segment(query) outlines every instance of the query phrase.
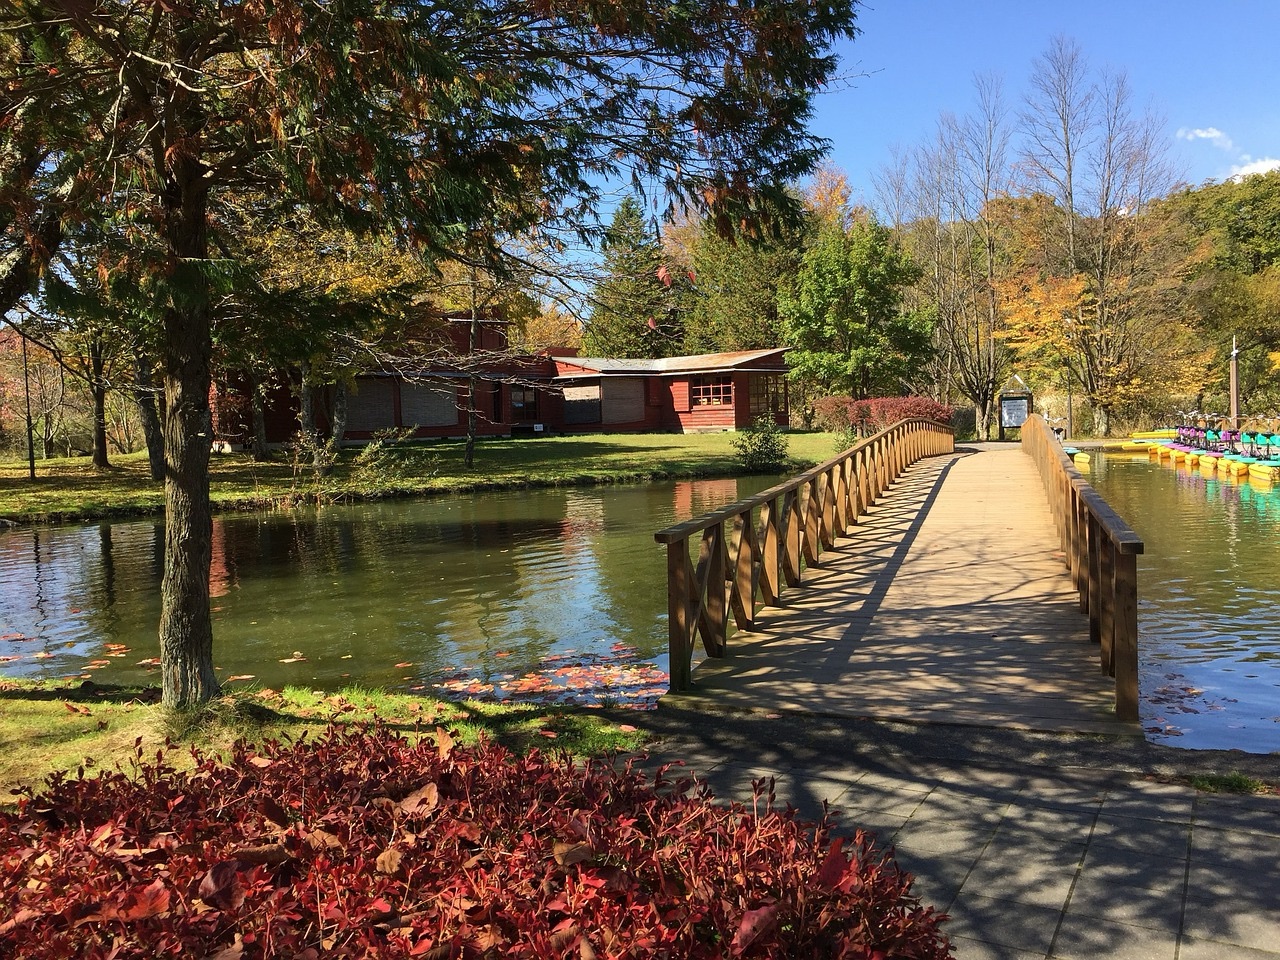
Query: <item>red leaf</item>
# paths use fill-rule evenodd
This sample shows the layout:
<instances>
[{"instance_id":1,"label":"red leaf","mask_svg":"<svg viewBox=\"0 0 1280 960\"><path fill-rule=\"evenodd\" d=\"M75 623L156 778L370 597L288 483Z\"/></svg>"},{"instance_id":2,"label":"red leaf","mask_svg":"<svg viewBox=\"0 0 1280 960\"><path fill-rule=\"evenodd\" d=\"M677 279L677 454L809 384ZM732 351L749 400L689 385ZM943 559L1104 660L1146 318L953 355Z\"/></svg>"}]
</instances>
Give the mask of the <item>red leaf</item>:
<instances>
[{"instance_id":1,"label":"red leaf","mask_svg":"<svg viewBox=\"0 0 1280 960\"><path fill-rule=\"evenodd\" d=\"M850 863L841 850L844 837L837 837L831 846L817 876L817 883L824 890L834 890L846 874Z\"/></svg>"},{"instance_id":2,"label":"red leaf","mask_svg":"<svg viewBox=\"0 0 1280 960\"><path fill-rule=\"evenodd\" d=\"M428 815L435 810L438 804L438 788L435 783L431 782L418 789L403 799L397 806L398 810L403 814L424 816Z\"/></svg>"},{"instance_id":3,"label":"red leaf","mask_svg":"<svg viewBox=\"0 0 1280 960\"><path fill-rule=\"evenodd\" d=\"M739 956L760 936L773 927L777 920L780 905L773 903L756 909L746 910L731 944L731 956Z\"/></svg>"},{"instance_id":4,"label":"red leaf","mask_svg":"<svg viewBox=\"0 0 1280 960\"><path fill-rule=\"evenodd\" d=\"M239 861L229 860L216 864L206 873L199 886L198 895L205 903L223 910L236 908L243 904L245 897L238 873Z\"/></svg>"},{"instance_id":5,"label":"red leaf","mask_svg":"<svg viewBox=\"0 0 1280 960\"><path fill-rule=\"evenodd\" d=\"M436 733L436 739L439 753L439 757L442 762L447 761L452 753L455 743L454 739L447 731L442 728L437 728Z\"/></svg>"},{"instance_id":6,"label":"red leaf","mask_svg":"<svg viewBox=\"0 0 1280 960\"><path fill-rule=\"evenodd\" d=\"M126 897L123 904L114 912L119 919L127 921L140 920L166 913L170 906L170 893L162 880L158 878L149 885L132 890Z\"/></svg>"}]
</instances>

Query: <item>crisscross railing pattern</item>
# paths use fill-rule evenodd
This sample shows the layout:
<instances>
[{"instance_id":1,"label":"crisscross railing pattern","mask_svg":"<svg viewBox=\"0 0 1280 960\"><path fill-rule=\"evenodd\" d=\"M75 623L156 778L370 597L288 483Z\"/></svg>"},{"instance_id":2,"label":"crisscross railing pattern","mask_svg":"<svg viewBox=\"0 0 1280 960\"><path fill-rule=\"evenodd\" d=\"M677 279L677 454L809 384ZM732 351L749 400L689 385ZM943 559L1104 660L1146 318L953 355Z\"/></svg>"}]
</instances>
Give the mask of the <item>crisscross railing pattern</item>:
<instances>
[{"instance_id":1,"label":"crisscross railing pattern","mask_svg":"<svg viewBox=\"0 0 1280 960\"><path fill-rule=\"evenodd\" d=\"M670 689L685 690L691 686L692 656L699 637L708 656L721 657L726 655L730 619L738 630L753 630L757 602L780 607L785 589L800 584L806 567L820 566L822 557L906 468L923 457L954 452L954 435L951 425L923 418L910 418L864 440L829 461L752 497L657 532L654 539L667 546ZM695 537L698 541L696 562L690 547Z\"/></svg>"},{"instance_id":2,"label":"crisscross railing pattern","mask_svg":"<svg viewBox=\"0 0 1280 960\"><path fill-rule=\"evenodd\" d=\"M1137 556L1144 552L1144 542L1083 478L1041 417L1034 415L1025 422L1021 430L1023 448L1036 462L1062 544L1064 558L1079 596L1080 610L1088 615L1091 639L1099 645L1100 670L1115 679L1116 713L1119 720L1139 720L1137 593Z\"/></svg>"}]
</instances>

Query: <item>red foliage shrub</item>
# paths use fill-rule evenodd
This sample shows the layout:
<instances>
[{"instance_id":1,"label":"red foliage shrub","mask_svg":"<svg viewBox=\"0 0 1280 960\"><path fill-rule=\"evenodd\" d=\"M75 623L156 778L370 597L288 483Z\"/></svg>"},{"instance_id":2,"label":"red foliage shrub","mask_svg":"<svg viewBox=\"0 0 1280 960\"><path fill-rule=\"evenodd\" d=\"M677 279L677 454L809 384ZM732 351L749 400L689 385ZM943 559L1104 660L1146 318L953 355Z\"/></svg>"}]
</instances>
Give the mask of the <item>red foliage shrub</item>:
<instances>
[{"instance_id":1,"label":"red foliage shrub","mask_svg":"<svg viewBox=\"0 0 1280 960\"><path fill-rule=\"evenodd\" d=\"M537 752L519 758L494 745L464 750L443 730L415 745L381 728L329 732L318 741L253 751L239 746L227 764L197 755L193 772L176 772L162 757L92 779L55 777L41 794L22 796L17 813L0 815L0 956L17 958L260 957L590 958L595 957L948 957L936 914L909 895L910 878L859 832L850 844L759 799L758 809L715 807L686 780L671 782L660 772L651 789L642 774L598 761L584 765Z\"/></svg>"},{"instance_id":2,"label":"red foliage shrub","mask_svg":"<svg viewBox=\"0 0 1280 960\"><path fill-rule=\"evenodd\" d=\"M837 432L853 428L863 435L874 434L906 418L923 417L950 424L953 412L951 407L928 398L915 396L899 397L885 397L856 400L843 396L828 396L814 402L815 424L822 430Z\"/></svg>"}]
</instances>

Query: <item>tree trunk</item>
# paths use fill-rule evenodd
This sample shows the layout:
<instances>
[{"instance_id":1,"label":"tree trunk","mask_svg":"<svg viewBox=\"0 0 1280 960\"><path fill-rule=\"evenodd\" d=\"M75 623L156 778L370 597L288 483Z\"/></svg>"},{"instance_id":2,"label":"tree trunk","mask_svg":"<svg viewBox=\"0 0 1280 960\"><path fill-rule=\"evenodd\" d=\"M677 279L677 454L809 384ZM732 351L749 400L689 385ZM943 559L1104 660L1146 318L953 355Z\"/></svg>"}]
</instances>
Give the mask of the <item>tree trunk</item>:
<instances>
[{"instance_id":1,"label":"tree trunk","mask_svg":"<svg viewBox=\"0 0 1280 960\"><path fill-rule=\"evenodd\" d=\"M334 388L331 418L331 443L336 454L346 430L348 403L348 390L345 382L339 381ZM318 475L323 476L329 473L334 463L334 457L327 456L328 451L317 445L315 459L315 467Z\"/></svg>"},{"instance_id":2,"label":"tree trunk","mask_svg":"<svg viewBox=\"0 0 1280 960\"><path fill-rule=\"evenodd\" d=\"M1105 405L1101 405L1096 408L1095 415L1095 426L1099 437L1106 438L1110 436L1111 425L1110 410L1109 406Z\"/></svg>"},{"instance_id":3,"label":"tree trunk","mask_svg":"<svg viewBox=\"0 0 1280 960\"><path fill-rule=\"evenodd\" d=\"M164 196L166 241L176 267L170 282L183 285L181 304L165 311L163 326L163 354L165 397L164 438L166 467L165 552L160 628L163 703L173 709L202 704L220 691L213 665L209 591L212 529L208 468L211 448L210 373L212 349L210 293L202 269L207 261L207 198L202 166L195 157L178 154L168 165L171 172Z\"/></svg>"},{"instance_id":4,"label":"tree trunk","mask_svg":"<svg viewBox=\"0 0 1280 960\"><path fill-rule=\"evenodd\" d=\"M106 389L104 378L105 360L100 336L93 336L89 345L90 379L89 384L93 409L93 442L92 461L95 468L102 469L110 469L107 446L106 409L105 405Z\"/></svg>"},{"instance_id":5,"label":"tree trunk","mask_svg":"<svg viewBox=\"0 0 1280 960\"><path fill-rule=\"evenodd\" d=\"M268 459L264 405L263 388L256 378L251 379L250 399L252 430L250 449L252 459L257 462L262 462Z\"/></svg>"},{"instance_id":6,"label":"tree trunk","mask_svg":"<svg viewBox=\"0 0 1280 960\"><path fill-rule=\"evenodd\" d=\"M138 410L147 448L151 479L161 483L165 478L165 461L163 428L157 406L151 362L139 352L135 356L135 376L134 397Z\"/></svg>"}]
</instances>

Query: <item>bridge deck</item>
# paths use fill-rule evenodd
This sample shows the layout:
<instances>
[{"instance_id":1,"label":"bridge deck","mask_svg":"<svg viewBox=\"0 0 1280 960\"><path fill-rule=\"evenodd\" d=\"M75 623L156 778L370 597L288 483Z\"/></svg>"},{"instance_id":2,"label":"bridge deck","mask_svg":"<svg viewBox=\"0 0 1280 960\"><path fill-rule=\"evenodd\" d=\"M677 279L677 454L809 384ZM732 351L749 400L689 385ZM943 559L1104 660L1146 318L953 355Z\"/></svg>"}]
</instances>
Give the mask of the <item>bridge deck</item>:
<instances>
[{"instance_id":1,"label":"bridge deck","mask_svg":"<svg viewBox=\"0 0 1280 960\"><path fill-rule=\"evenodd\" d=\"M1030 458L1015 446L925 459L910 468L833 551L824 552L822 566L806 571L804 586L787 591L783 608L758 608L756 630L731 636L726 659L706 659L694 670L694 692L667 697L699 697L712 706L1060 731L1139 734L1139 726L1114 719L1114 682L1098 670L1098 655L1065 568L1041 483Z\"/></svg>"}]
</instances>

